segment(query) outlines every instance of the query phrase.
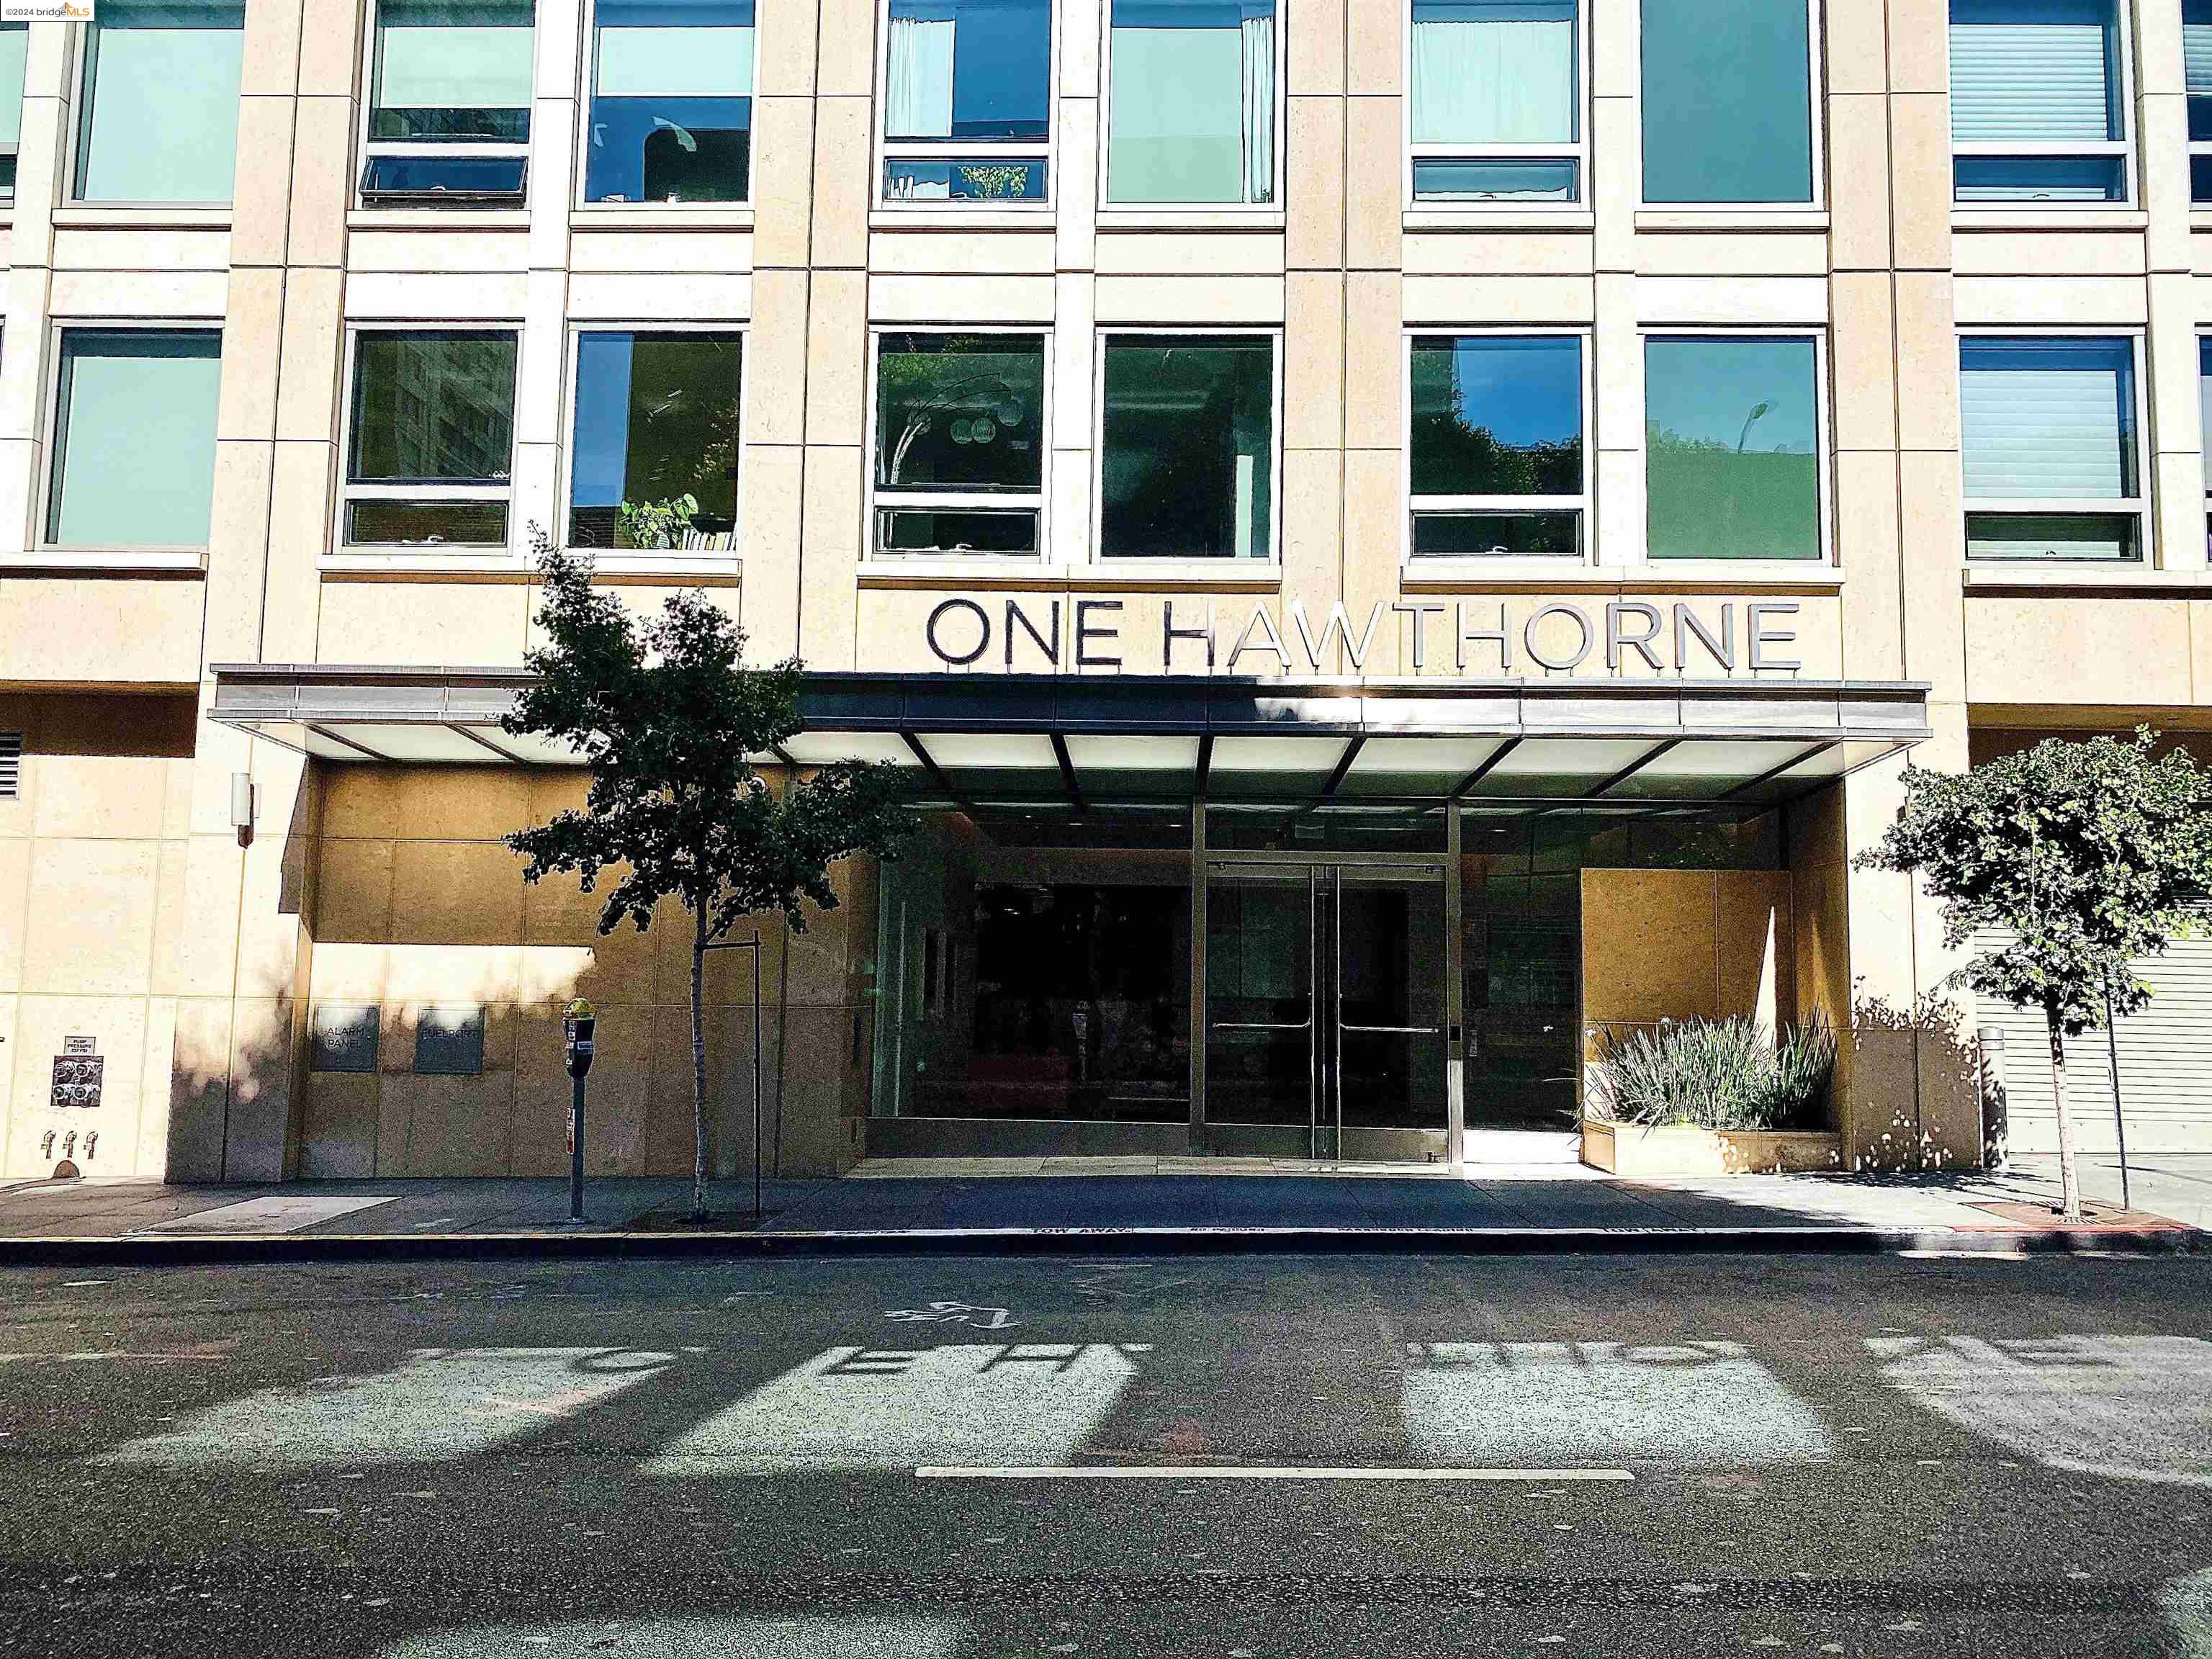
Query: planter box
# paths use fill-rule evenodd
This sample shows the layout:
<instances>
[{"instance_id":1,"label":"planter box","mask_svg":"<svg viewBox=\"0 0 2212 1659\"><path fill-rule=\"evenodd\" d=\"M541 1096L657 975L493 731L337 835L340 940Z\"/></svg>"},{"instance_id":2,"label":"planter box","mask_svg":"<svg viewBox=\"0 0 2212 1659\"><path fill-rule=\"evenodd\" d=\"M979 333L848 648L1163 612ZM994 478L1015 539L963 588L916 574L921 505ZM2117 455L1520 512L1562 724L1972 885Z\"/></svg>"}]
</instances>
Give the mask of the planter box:
<instances>
[{"instance_id":1,"label":"planter box","mask_svg":"<svg viewBox=\"0 0 2212 1659\"><path fill-rule=\"evenodd\" d=\"M1700 1176L1745 1173L1792 1173L1838 1170L1844 1169L1840 1133L1829 1131L1712 1131L1692 1126L1641 1126L1586 1121L1582 1125L1582 1163L1624 1177Z\"/></svg>"}]
</instances>

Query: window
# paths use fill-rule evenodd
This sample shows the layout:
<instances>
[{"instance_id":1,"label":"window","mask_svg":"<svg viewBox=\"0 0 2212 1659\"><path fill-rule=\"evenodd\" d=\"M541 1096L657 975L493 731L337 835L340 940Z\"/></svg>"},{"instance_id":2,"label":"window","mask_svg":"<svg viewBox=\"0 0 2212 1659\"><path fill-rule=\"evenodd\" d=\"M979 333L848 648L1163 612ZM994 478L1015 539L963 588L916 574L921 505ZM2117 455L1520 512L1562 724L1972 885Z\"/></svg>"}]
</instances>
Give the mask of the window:
<instances>
[{"instance_id":1,"label":"window","mask_svg":"<svg viewBox=\"0 0 2212 1659\"><path fill-rule=\"evenodd\" d=\"M374 1073L377 1068L380 1033L380 1013L374 1005L349 1005L317 1002L312 1006L308 1069L319 1073Z\"/></svg>"},{"instance_id":2,"label":"window","mask_svg":"<svg viewBox=\"0 0 2212 1659\"><path fill-rule=\"evenodd\" d=\"M373 50L372 88L362 186L365 201L465 204L520 201L524 188L534 74L533 9L530 0L380 0Z\"/></svg>"},{"instance_id":3,"label":"window","mask_svg":"<svg viewBox=\"0 0 2212 1659\"><path fill-rule=\"evenodd\" d=\"M413 1071L418 1075L476 1075L483 1071L484 1011L480 1006L421 1008L416 1014Z\"/></svg>"},{"instance_id":4,"label":"window","mask_svg":"<svg viewBox=\"0 0 2212 1659\"><path fill-rule=\"evenodd\" d=\"M212 329L66 329L61 333L45 538L50 545L87 548L204 547L209 541L222 335Z\"/></svg>"},{"instance_id":5,"label":"window","mask_svg":"<svg viewBox=\"0 0 2212 1659\"><path fill-rule=\"evenodd\" d=\"M1212 205L1275 203L1277 70L1275 0L1111 0L1107 197L1109 204Z\"/></svg>"},{"instance_id":6,"label":"window","mask_svg":"<svg viewBox=\"0 0 2212 1659\"><path fill-rule=\"evenodd\" d=\"M242 4L193 3L191 0L112 0L86 27L74 184L74 198L82 202L228 204L233 196L245 13Z\"/></svg>"},{"instance_id":7,"label":"window","mask_svg":"<svg viewBox=\"0 0 2212 1659\"><path fill-rule=\"evenodd\" d=\"M1643 200L1654 204L1809 204L1814 199L1811 106L1811 53L1808 9L1790 0L1641 0Z\"/></svg>"},{"instance_id":8,"label":"window","mask_svg":"<svg viewBox=\"0 0 2212 1659\"><path fill-rule=\"evenodd\" d=\"M2201 205L2212 204L2212 0L2183 0L2183 38L2192 202Z\"/></svg>"},{"instance_id":9,"label":"window","mask_svg":"<svg viewBox=\"0 0 2212 1659\"><path fill-rule=\"evenodd\" d=\"M2136 561L2142 557L2142 497L2136 435L2140 428L2134 342L2124 337L1966 338L1960 342L1961 447L1969 558Z\"/></svg>"},{"instance_id":10,"label":"window","mask_svg":"<svg viewBox=\"0 0 2212 1659\"><path fill-rule=\"evenodd\" d=\"M1411 420L1409 453L1413 556L1578 555L1583 550L1588 494L1583 441L1583 349L1578 336L1415 337L1411 343Z\"/></svg>"},{"instance_id":11,"label":"window","mask_svg":"<svg viewBox=\"0 0 2212 1659\"><path fill-rule=\"evenodd\" d=\"M1645 343L1647 542L1650 559L1814 560L1824 556L1820 462L1822 443L1816 342L1809 337L1720 336L1647 337Z\"/></svg>"},{"instance_id":12,"label":"window","mask_svg":"<svg viewBox=\"0 0 2212 1659\"><path fill-rule=\"evenodd\" d=\"M1574 202L1580 200L1581 130L1577 0L1413 0L1409 78L1413 198L1417 203Z\"/></svg>"},{"instance_id":13,"label":"window","mask_svg":"<svg viewBox=\"0 0 2212 1659\"><path fill-rule=\"evenodd\" d=\"M744 202L749 194L755 35L753 0L599 0L595 15L592 98L584 186L587 202Z\"/></svg>"},{"instance_id":14,"label":"window","mask_svg":"<svg viewBox=\"0 0 2212 1659\"><path fill-rule=\"evenodd\" d=\"M1040 552L1044 456L1044 337L1036 333L885 334L878 340L874 492L875 549L881 554L1036 555Z\"/></svg>"},{"instance_id":15,"label":"window","mask_svg":"<svg viewBox=\"0 0 2212 1659\"><path fill-rule=\"evenodd\" d=\"M21 136L22 104L29 27L25 23L0 24L0 203L13 202Z\"/></svg>"},{"instance_id":16,"label":"window","mask_svg":"<svg viewBox=\"0 0 2212 1659\"><path fill-rule=\"evenodd\" d=\"M1950 0L1949 38L1954 195L1959 203L2124 201L2129 198L2124 82L2114 0Z\"/></svg>"},{"instance_id":17,"label":"window","mask_svg":"<svg viewBox=\"0 0 2212 1659\"><path fill-rule=\"evenodd\" d=\"M892 202L983 201L999 204L1043 202L1048 190L1052 28L1052 0L888 0L884 109L884 198Z\"/></svg>"},{"instance_id":18,"label":"window","mask_svg":"<svg viewBox=\"0 0 2212 1659\"><path fill-rule=\"evenodd\" d=\"M434 332L364 331L357 336L352 385L343 541L347 544L446 544L504 546L507 540L517 341L512 331L443 331Z\"/></svg>"},{"instance_id":19,"label":"window","mask_svg":"<svg viewBox=\"0 0 2212 1659\"><path fill-rule=\"evenodd\" d=\"M1274 340L1266 336L1109 336L1104 342L1102 380L1100 551L1107 558L1269 559L1273 550Z\"/></svg>"},{"instance_id":20,"label":"window","mask_svg":"<svg viewBox=\"0 0 2212 1659\"><path fill-rule=\"evenodd\" d=\"M582 548L635 547L639 542L619 523L619 504L673 501L688 495L696 502L689 532L678 532L681 550L727 550L734 545L740 430L741 337L736 333L590 331L578 336L574 451L571 464L569 544Z\"/></svg>"}]
</instances>

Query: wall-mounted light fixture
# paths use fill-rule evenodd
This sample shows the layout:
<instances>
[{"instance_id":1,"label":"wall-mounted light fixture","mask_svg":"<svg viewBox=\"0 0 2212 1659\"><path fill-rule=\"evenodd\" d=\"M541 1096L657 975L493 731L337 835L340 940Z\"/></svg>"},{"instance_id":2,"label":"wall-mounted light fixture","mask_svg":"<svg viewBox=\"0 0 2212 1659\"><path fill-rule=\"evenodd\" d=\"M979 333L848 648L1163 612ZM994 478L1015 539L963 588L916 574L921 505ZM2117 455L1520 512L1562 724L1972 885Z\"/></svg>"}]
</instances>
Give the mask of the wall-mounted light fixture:
<instances>
[{"instance_id":1,"label":"wall-mounted light fixture","mask_svg":"<svg viewBox=\"0 0 2212 1659\"><path fill-rule=\"evenodd\" d=\"M240 847L250 846L258 811L258 786L252 780L249 773L237 772L231 775L230 822L236 832Z\"/></svg>"}]
</instances>

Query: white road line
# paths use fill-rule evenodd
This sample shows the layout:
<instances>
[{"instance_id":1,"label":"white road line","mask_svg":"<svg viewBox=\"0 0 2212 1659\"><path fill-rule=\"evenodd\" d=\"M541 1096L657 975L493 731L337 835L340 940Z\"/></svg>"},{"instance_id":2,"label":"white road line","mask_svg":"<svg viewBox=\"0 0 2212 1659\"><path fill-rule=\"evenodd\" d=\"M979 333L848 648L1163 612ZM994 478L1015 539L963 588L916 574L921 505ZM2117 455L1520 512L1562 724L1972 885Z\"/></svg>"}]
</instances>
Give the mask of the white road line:
<instances>
[{"instance_id":1,"label":"white road line","mask_svg":"<svg viewBox=\"0 0 2212 1659\"><path fill-rule=\"evenodd\" d=\"M1633 1473L1625 1468L1573 1468L1541 1469L1382 1467L1208 1466L1077 1466L994 1467L922 1466L914 1471L918 1479L1013 1480L1231 1480L1632 1483Z\"/></svg>"}]
</instances>

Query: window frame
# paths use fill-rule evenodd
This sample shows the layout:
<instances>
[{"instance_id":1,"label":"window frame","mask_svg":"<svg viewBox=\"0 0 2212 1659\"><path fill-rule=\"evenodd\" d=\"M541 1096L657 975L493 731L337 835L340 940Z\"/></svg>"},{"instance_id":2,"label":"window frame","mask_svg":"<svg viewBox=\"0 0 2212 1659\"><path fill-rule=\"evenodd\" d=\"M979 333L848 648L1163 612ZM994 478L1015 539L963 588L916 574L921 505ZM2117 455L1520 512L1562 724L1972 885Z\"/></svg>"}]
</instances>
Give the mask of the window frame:
<instances>
[{"instance_id":1,"label":"window frame","mask_svg":"<svg viewBox=\"0 0 2212 1659\"><path fill-rule=\"evenodd\" d=\"M1059 198L1060 138L1059 81L1061 74L1066 0L1047 0L1048 29L1046 137L1041 142L983 145L951 139L892 141L887 135L890 22L890 0L873 0L878 40L885 43L876 57L869 210L911 216L937 213L970 216L996 212L1048 217L1055 212ZM1045 168L1045 192L1039 199L1000 203L890 198L885 191L885 167L896 160L957 161L981 149L1001 149L1009 161L1042 160Z\"/></svg>"},{"instance_id":2,"label":"window frame","mask_svg":"<svg viewBox=\"0 0 2212 1659\"><path fill-rule=\"evenodd\" d=\"M1425 580L1459 573L1487 574L1521 565L1553 570L1589 568L1595 562L1596 448L1592 435L1595 390L1593 325L1516 325L1495 324L1462 326L1422 323L1402 329L1401 430L1407 434L1400 462L1400 559L1402 573ZM1462 337L1574 339L1579 343L1580 396L1579 424L1583 451L1583 490L1578 496L1511 495L1415 496L1412 483L1413 392L1411 374L1416 340ZM1418 511L1445 512L1460 510L1528 512L1576 511L1580 516L1580 552L1576 555L1510 553L1492 556L1460 555L1416 556L1413 546L1413 517Z\"/></svg>"},{"instance_id":3,"label":"window frame","mask_svg":"<svg viewBox=\"0 0 2212 1659\"><path fill-rule=\"evenodd\" d=\"M118 212L143 216L149 212L176 212L228 215L234 210L239 187L235 154L234 154L233 196L222 200L166 201L88 200L81 195L86 133L94 112L94 51L92 29L82 27L70 30L68 84L71 106L62 140L64 153L60 159L61 207L69 211ZM242 77L246 30L242 20L239 33ZM11 208L17 198L13 191L0 199L0 211ZM234 111L231 144L236 151L240 130ZM20 161L20 142L15 150Z\"/></svg>"},{"instance_id":4,"label":"window frame","mask_svg":"<svg viewBox=\"0 0 2212 1659\"><path fill-rule=\"evenodd\" d=\"M865 411L863 563L908 570L1007 571L1034 568L1055 563L1051 537L1055 430L1054 328L1045 323L908 324L871 322L868 331ZM1040 477L1033 501L1037 514L1037 547L1035 554L951 553L880 550L877 544L879 499L877 477L882 341L889 335L961 335L1037 337L1041 341ZM985 510L1028 507L1032 503L1029 492L945 490L917 492L888 498L891 502L921 510Z\"/></svg>"},{"instance_id":5,"label":"window frame","mask_svg":"<svg viewBox=\"0 0 2212 1659\"><path fill-rule=\"evenodd\" d=\"M658 569L695 564L720 570L740 560L745 528L745 488L750 469L746 459L754 357L750 321L613 321L596 319L568 324L564 354L562 407L565 413L556 484L563 549L573 552L588 550L595 562L611 567L635 564ZM726 550L579 549L571 538L572 492L582 337L591 333L692 334L735 337L739 343L738 473L734 484L731 544Z\"/></svg>"},{"instance_id":6,"label":"window frame","mask_svg":"<svg viewBox=\"0 0 2212 1659\"><path fill-rule=\"evenodd\" d=\"M376 564L410 560L425 561L433 568L465 568L469 562L509 562L518 551L514 488L515 461L520 444L520 393L523 368L523 325L516 319L347 321L340 391L340 429L329 555L364 559ZM359 367L359 342L365 336L382 334L429 335L493 331L513 335L516 343L515 384L512 392L507 480L502 484L356 484L349 479L356 383ZM351 501L374 500L474 502L500 501L507 504L506 538L501 544L351 543L346 538L347 509Z\"/></svg>"},{"instance_id":7,"label":"window frame","mask_svg":"<svg viewBox=\"0 0 2212 1659\"><path fill-rule=\"evenodd\" d=\"M1285 449L1284 428L1285 328L1280 325L1115 325L1095 329L1091 380L1090 498L1086 568L1105 574L1172 580L1205 576L1237 580L1280 579L1285 539L1283 489ZM1111 342L1121 338L1156 338L1170 337L1264 338L1271 343L1271 428L1269 546L1259 558L1188 556L1154 557L1108 555L1103 546L1103 476L1106 462L1104 416L1106 356Z\"/></svg>"},{"instance_id":8,"label":"window frame","mask_svg":"<svg viewBox=\"0 0 2212 1659\"><path fill-rule=\"evenodd\" d=\"M2136 157L2136 83L2133 36L2136 21L2132 0L2108 0L2113 9L2113 27L2118 43L2118 87L2108 89L2108 102L2118 107L2121 137L2090 144L1970 141L1963 145L1946 131L1951 164L1950 205L1952 212L1999 216L2030 213L2130 210L2140 206L2141 183ZM2109 199L2057 199L2009 198L1962 200L1957 195L1957 161L1962 158L2076 159L2115 155L2120 158L2122 194ZM2186 92L2184 84L2184 130L2186 133ZM1950 7L1947 0L1947 44ZM1947 69L1946 97L1951 94ZM2198 147L2191 143L2188 153L2196 154Z\"/></svg>"},{"instance_id":9,"label":"window frame","mask_svg":"<svg viewBox=\"0 0 2212 1659\"><path fill-rule=\"evenodd\" d=\"M218 340L218 377L224 331L223 319L193 317L150 317L112 318L74 316L50 319L46 331L46 361L41 370L43 410L39 428L46 447L36 488L33 549L71 562L97 562L107 554L122 555L135 562L188 561L196 565L204 561L213 536L212 485L209 540L199 544L137 543L94 546L57 542L49 535L58 471L67 459L61 428L63 411L60 392L64 336L71 331L113 332L193 332L210 334ZM216 459L219 465L220 400L218 397Z\"/></svg>"},{"instance_id":10,"label":"window frame","mask_svg":"<svg viewBox=\"0 0 2212 1659\"><path fill-rule=\"evenodd\" d=\"M16 198L16 181L11 177L3 189L0 189L0 223L9 222ZM18 123L19 138L15 143L0 143L0 158L20 162L21 148L19 109ZM19 106L23 100L27 86L28 48L28 23L18 23L7 26L11 28L22 30L26 34L26 64L25 86L18 88L17 97Z\"/></svg>"},{"instance_id":11,"label":"window frame","mask_svg":"<svg viewBox=\"0 0 2212 1659\"><path fill-rule=\"evenodd\" d=\"M597 15L599 0L584 0L575 122L575 155L570 209L613 216L647 214L676 214L710 219L717 216L750 216L757 197L758 154L757 142L750 147L745 194L743 198L699 202L601 202L586 197L587 155L593 102L597 96ZM772 0L756 0L753 33L754 91L750 96L754 107L752 134L757 139L763 10L773 9ZM526 169L525 191L526 198L529 179ZM667 331L654 325L655 331Z\"/></svg>"},{"instance_id":12,"label":"window frame","mask_svg":"<svg viewBox=\"0 0 2212 1659\"><path fill-rule=\"evenodd\" d=\"M376 61L383 0L368 0L360 52L359 108L356 122L357 151L353 161L349 200L353 208L375 211L450 213L457 210L521 214L527 211L530 198L532 143L471 142L426 143L422 141L378 140L370 136L377 100ZM418 203L382 204L368 201L364 185L368 164L378 156L416 156L426 155L459 158L520 159L523 164L520 189L514 200L488 203L461 200L448 205ZM532 133L537 126L538 28L542 21L540 0L532 0L532 90L530 111ZM588 120L588 95L579 100L582 120ZM582 165L580 150L576 167L578 191L581 190Z\"/></svg>"},{"instance_id":13,"label":"window frame","mask_svg":"<svg viewBox=\"0 0 2212 1659\"><path fill-rule=\"evenodd\" d=\"M2139 571L2161 568L2153 506L2155 484L2152 473L2155 455L2151 447L2147 366L2147 330L2139 325L1977 325L1954 328L1954 375L1962 374L1958 353L1966 343L2021 338L2126 340L2130 344L2134 423L2132 441L2137 495L2132 497L1976 497L1967 495L1965 477L1966 443L1962 418L1959 453L1961 555L1970 569L2052 568ZM1966 522L1972 517L2132 517L2136 521L2139 556L2131 560L1974 556L1968 549Z\"/></svg>"},{"instance_id":14,"label":"window frame","mask_svg":"<svg viewBox=\"0 0 2212 1659\"><path fill-rule=\"evenodd\" d=\"M1577 137L1571 143L1556 144L1417 144L1413 138L1413 9L1415 0L1399 0L1404 21L1401 71L1404 95L1401 100L1401 197L1405 213L1488 217L1524 214L1589 214L1592 210L1590 127L1594 115L1591 84L1590 11L1594 0L1571 0L1575 12ZM1567 201L1527 200L1466 203L1417 200L1414 193L1416 161L1436 159L1500 160L1572 158L1576 165L1576 194Z\"/></svg>"},{"instance_id":15,"label":"window frame","mask_svg":"<svg viewBox=\"0 0 2212 1659\"><path fill-rule=\"evenodd\" d=\"M1099 0L1099 93L1095 189L1096 218L1100 226L1134 222L1181 224L1202 223L1225 216L1238 220L1256 219L1264 223L1285 218L1287 183L1287 112L1288 21L1286 0L1274 0L1274 127L1273 200L1267 203L1115 202L1109 196L1111 144L1114 0Z\"/></svg>"},{"instance_id":16,"label":"window frame","mask_svg":"<svg viewBox=\"0 0 2212 1659\"><path fill-rule=\"evenodd\" d=\"M1641 144L1644 94L1643 39L1644 33L1643 0L1628 0L1633 9L1637 35L1635 115L1638 142L1636 213L1689 215L1711 220L1724 220L1732 216L1820 216L1828 212L1825 143L1825 123L1826 96L1823 52L1823 6L1820 0L1806 0L1810 191L1808 199L1727 202L1654 202L1644 198L1645 176Z\"/></svg>"},{"instance_id":17,"label":"window frame","mask_svg":"<svg viewBox=\"0 0 2212 1659\"><path fill-rule=\"evenodd\" d=\"M1638 386L1646 385L1647 349L1649 341L1686 339L1810 340L1814 348L1816 516L1820 541L1817 558L1656 558L1651 556L1649 526L1648 391L1638 412L1637 449L1644 477L1644 535L1638 562L1656 571L1678 571L1699 578L1738 569L1757 570L1778 576L1789 572L1832 571L1837 569L1836 501L1831 353L1828 323L1740 323L1736 325L1640 323L1637 333Z\"/></svg>"}]
</instances>

